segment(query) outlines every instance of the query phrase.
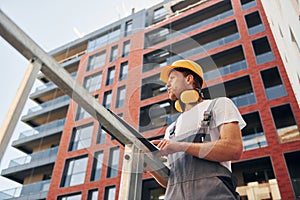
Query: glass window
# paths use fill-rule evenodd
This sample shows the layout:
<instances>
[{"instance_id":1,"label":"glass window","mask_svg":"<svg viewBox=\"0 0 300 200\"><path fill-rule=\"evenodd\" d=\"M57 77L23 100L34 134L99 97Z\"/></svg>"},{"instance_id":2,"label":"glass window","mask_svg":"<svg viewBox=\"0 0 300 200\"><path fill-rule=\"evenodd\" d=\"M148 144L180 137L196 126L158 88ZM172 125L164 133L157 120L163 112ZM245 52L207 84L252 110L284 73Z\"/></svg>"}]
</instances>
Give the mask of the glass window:
<instances>
[{"instance_id":1,"label":"glass window","mask_svg":"<svg viewBox=\"0 0 300 200\"><path fill-rule=\"evenodd\" d=\"M106 53L107 52L103 51L90 57L88 63L87 71L89 71L105 65Z\"/></svg>"},{"instance_id":2,"label":"glass window","mask_svg":"<svg viewBox=\"0 0 300 200\"><path fill-rule=\"evenodd\" d=\"M78 106L75 118L76 122L78 120L80 120L91 117L91 115L81 107L78 105Z\"/></svg>"},{"instance_id":3,"label":"glass window","mask_svg":"<svg viewBox=\"0 0 300 200\"><path fill-rule=\"evenodd\" d=\"M127 41L123 43L123 50L122 57L125 57L129 55L130 51L130 41Z\"/></svg>"},{"instance_id":4,"label":"glass window","mask_svg":"<svg viewBox=\"0 0 300 200\"><path fill-rule=\"evenodd\" d=\"M126 87L124 86L122 86L118 88L117 93L116 108L120 108L120 107L124 106L126 94Z\"/></svg>"},{"instance_id":5,"label":"glass window","mask_svg":"<svg viewBox=\"0 0 300 200\"><path fill-rule=\"evenodd\" d=\"M86 125L79 127L77 127L73 129L72 135L69 147L69 151L72 151L89 147L91 144L92 137L93 131L93 124L88 124L90 125Z\"/></svg>"},{"instance_id":6,"label":"glass window","mask_svg":"<svg viewBox=\"0 0 300 200\"><path fill-rule=\"evenodd\" d=\"M61 186L61 187L65 187L77 185L82 184L84 183L87 165L88 157L86 156L83 157L75 158L68 159L66 162L62 179Z\"/></svg>"},{"instance_id":7,"label":"glass window","mask_svg":"<svg viewBox=\"0 0 300 200\"><path fill-rule=\"evenodd\" d=\"M267 37L263 37L256 40L252 41L252 43L254 50L256 58L257 64L263 64L274 60L275 58L270 45Z\"/></svg>"},{"instance_id":8,"label":"glass window","mask_svg":"<svg viewBox=\"0 0 300 200\"><path fill-rule=\"evenodd\" d=\"M112 91L110 90L111 91L107 91L104 93L103 106L106 108L110 108L111 104L112 95Z\"/></svg>"},{"instance_id":9,"label":"glass window","mask_svg":"<svg viewBox=\"0 0 300 200\"><path fill-rule=\"evenodd\" d=\"M118 176L119 158L120 152L120 148L118 147L114 147L110 149L109 160L107 172L107 178L112 178Z\"/></svg>"},{"instance_id":10,"label":"glass window","mask_svg":"<svg viewBox=\"0 0 300 200\"><path fill-rule=\"evenodd\" d=\"M125 36L127 36L131 34L132 32L132 20L128 21L127 21L125 25Z\"/></svg>"},{"instance_id":11,"label":"glass window","mask_svg":"<svg viewBox=\"0 0 300 200\"><path fill-rule=\"evenodd\" d=\"M103 163L103 151L98 151L100 152L96 152L94 156L92 169L91 180L91 181L95 181L100 180L101 176L102 169Z\"/></svg>"},{"instance_id":12,"label":"glass window","mask_svg":"<svg viewBox=\"0 0 300 200\"><path fill-rule=\"evenodd\" d=\"M275 68L268 69L263 71L261 71L261 75L266 94L268 100L279 98L287 95L284 85L282 84L281 77L280 75L277 67L273 67Z\"/></svg>"},{"instance_id":13,"label":"glass window","mask_svg":"<svg viewBox=\"0 0 300 200\"><path fill-rule=\"evenodd\" d=\"M267 142L263 129L260 116L258 112L255 112L251 113L243 115L243 117L247 125L242 131L242 135L244 150L245 151L253 149L260 148L267 146Z\"/></svg>"},{"instance_id":14,"label":"glass window","mask_svg":"<svg viewBox=\"0 0 300 200\"><path fill-rule=\"evenodd\" d=\"M115 200L116 196L116 190L115 186L108 186L110 187L105 187L104 200Z\"/></svg>"},{"instance_id":15,"label":"glass window","mask_svg":"<svg viewBox=\"0 0 300 200\"><path fill-rule=\"evenodd\" d=\"M243 10L246 10L251 8L257 5L255 0L240 0L241 4Z\"/></svg>"},{"instance_id":16,"label":"glass window","mask_svg":"<svg viewBox=\"0 0 300 200\"><path fill-rule=\"evenodd\" d=\"M84 82L84 88L85 88L90 92L96 91L96 90L100 89L102 80L102 72L98 73L97 73L87 77L85 77Z\"/></svg>"},{"instance_id":17,"label":"glass window","mask_svg":"<svg viewBox=\"0 0 300 200\"><path fill-rule=\"evenodd\" d=\"M99 126L97 135L96 144L102 144L105 142L107 131L106 133L106 129L105 131L101 126L100 124Z\"/></svg>"},{"instance_id":18,"label":"glass window","mask_svg":"<svg viewBox=\"0 0 300 200\"><path fill-rule=\"evenodd\" d=\"M298 127L295 120L293 112L289 103L281 106L271 108L272 115L274 120L277 131L277 133L279 138L279 142L282 143L298 140L300 139L300 135Z\"/></svg>"},{"instance_id":19,"label":"glass window","mask_svg":"<svg viewBox=\"0 0 300 200\"><path fill-rule=\"evenodd\" d=\"M246 23L248 28L248 31L249 35L253 35L257 33L261 32L265 30L263 23L262 23L260 15L258 11L251 13L245 16Z\"/></svg>"},{"instance_id":20,"label":"glass window","mask_svg":"<svg viewBox=\"0 0 300 200\"><path fill-rule=\"evenodd\" d=\"M98 49L104 46L114 42L118 40L119 39L121 35L119 34L121 33L120 26L117 26L108 31L104 32L96 38L88 42L88 44L87 51L90 52L96 49Z\"/></svg>"},{"instance_id":21,"label":"glass window","mask_svg":"<svg viewBox=\"0 0 300 200\"><path fill-rule=\"evenodd\" d=\"M82 198L82 194L80 193L76 194L71 194L58 197L58 200L81 200Z\"/></svg>"},{"instance_id":22,"label":"glass window","mask_svg":"<svg viewBox=\"0 0 300 200\"><path fill-rule=\"evenodd\" d=\"M119 82L120 81L127 79L128 73L128 62L125 62L121 63L119 78Z\"/></svg>"},{"instance_id":23,"label":"glass window","mask_svg":"<svg viewBox=\"0 0 300 200\"><path fill-rule=\"evenodd\" d=\"M174 108L173 102L169 100L165 101L162 101L155 104L148 105L140 108L139 125L139 131L142 132L151 130L162 127L168 125L173 122L176 117L178 117L178 112L175 111Z\"/></svg>"},{"instance_id":24,"label":"glass window","mask_svg":"<svg viewBox=\"0 0 300 200\"><path fill-rule=\"evenodd\" d=\"M114 46L111 48L110 61L111 62L116 60L118 55L118 46L116 46L118 45Z\"/></svg>"},{"instance_id":25,"label":"glass window","mask_svg":"<svg viewBox=\"0 0 300 200\"><path fill-rule=\"evenodd\" d=\"M115 67L110 67L108 70L106 82L106 85L110 85L113 84L114 80L115 72Z\"/></svg>"},{"instance_id":26,"label":"glass window","mask_svg":"<svg viewBox=\"0 0 300 200\"><path fill-rule=\"evenodd\" d=\"M156 74L156 75L146 78L142 80L141 98L141 100L142 100L160 95L161 94L166 93L167 89L165 85L160 79L160 78L159 74Z\"/></svg>"},{"instance_id":27,"label":"glass window","mask_svg":"<svg viewBox=\"0 0 300 200\"><path fill-rule=\"evenodd\" d=\"M88 191L88 200L98 200L98 191L99 190L96 189Z\"/></svg>"}]
</instances>

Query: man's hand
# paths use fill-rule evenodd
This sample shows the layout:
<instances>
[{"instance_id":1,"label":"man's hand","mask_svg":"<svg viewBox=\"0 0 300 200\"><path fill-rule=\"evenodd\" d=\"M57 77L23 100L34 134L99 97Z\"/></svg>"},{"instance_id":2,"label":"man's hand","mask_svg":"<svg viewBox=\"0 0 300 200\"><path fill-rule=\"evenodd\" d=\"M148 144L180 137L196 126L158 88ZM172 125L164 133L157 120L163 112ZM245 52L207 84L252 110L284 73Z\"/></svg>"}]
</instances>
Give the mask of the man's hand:
<instances>
[{"instance_id":1,"label":"man's hand","mask_svg":"<svg viewBox=\"0 0 300 200\"><path fill-rule=\"evenodd\" d=\"M159 156L167 156L167 155L182 151L182 149L180 143L180 142L171 141L169 140L164 139L162 140L152 140L151 142L157 146L160 150L158 153Z\"/></svg>"}]
</instances>

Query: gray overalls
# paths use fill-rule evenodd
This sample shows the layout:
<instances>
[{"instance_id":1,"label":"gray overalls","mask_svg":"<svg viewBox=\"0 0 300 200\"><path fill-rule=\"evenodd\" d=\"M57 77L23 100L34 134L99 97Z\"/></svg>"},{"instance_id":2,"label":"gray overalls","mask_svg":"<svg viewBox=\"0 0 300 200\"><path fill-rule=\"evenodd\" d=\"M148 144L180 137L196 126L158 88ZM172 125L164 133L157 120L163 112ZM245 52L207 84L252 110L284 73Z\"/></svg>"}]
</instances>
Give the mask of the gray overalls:
<instances>
[{"instance_id":1,"label":"gray overalls","mask_svg":"<svg viewBox=\"0 0 300 200\"><path fill-rule=\"evenodd\" d=\"M168 157L170 165L170 174L167 188L165 196L165 200L220 200L239 199L238 195L235 192L235 186L232 180L232 173L228 169L217 162L214 162L199 158L183 152L171 154ZM179 136L171 135L170 140L181 142L203 142L202 140L203 134L198 131L192 131L190 132ZM200 125L202 127L203 120Z\"/></svg>"}]
</instances>

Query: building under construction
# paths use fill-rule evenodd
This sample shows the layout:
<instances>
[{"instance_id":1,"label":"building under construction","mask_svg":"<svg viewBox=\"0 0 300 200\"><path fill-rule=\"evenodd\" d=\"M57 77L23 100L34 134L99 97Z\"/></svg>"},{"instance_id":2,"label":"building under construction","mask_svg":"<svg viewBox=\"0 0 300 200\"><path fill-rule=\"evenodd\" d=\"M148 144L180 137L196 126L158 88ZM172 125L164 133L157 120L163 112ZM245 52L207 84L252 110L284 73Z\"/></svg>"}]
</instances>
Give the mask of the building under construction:
<instances>
[{"instance_id":1,"label":"building under construction","mask_svg":"<svg viewBox=\"0 0 300 200\"><path fill-rule=\"evenodd\" d=\"M300 81L300 72L295 72L299 82L293 82L293 74L288 71L299 66L293 65L292 61L300 63L299 32L291 26L289 35L284 37L291 38L295 48L292 57L282 55L283 50L273 29L274 23L263 0L201 0L177 1L166 0L152 7L134 13L85 36L58 48L48 53L81 85L102 105L122 118L145 137L151 139L163 138L166 127L180 115L174 108L173 102L168 99L166 86L158 79L162 67L179 59L186 58L196 61L204 69L205 85L203 91L205 98L214 98L225 95L232 100L239 109L248 125L242 130L244 150L241 160L232 163L233 174L238 178L237 190L244 199L300 199L300 135L299 131L300 113L297 89ZM33 127L20 133L18 139L12 142L12 146L24 152L28 156L11 160L7 169L2 170L1 175L22 184L22 187L0 192L0 199L55 199L59 200L76 199L118 199L120 194L124 149L122 142L117 138L94 117L74 100L78 95L67 95L55 84L50 80L46 73L39 73L36 80L43 84L30 94L30 99L40 105L28 110L27 114L21 117L21 121ZM141 188L141 199L163 199L165 190L147 173L142 173L143 182ZM295 13L299 13L299 2L295 0Z\"/></svg>"}]
</instances>

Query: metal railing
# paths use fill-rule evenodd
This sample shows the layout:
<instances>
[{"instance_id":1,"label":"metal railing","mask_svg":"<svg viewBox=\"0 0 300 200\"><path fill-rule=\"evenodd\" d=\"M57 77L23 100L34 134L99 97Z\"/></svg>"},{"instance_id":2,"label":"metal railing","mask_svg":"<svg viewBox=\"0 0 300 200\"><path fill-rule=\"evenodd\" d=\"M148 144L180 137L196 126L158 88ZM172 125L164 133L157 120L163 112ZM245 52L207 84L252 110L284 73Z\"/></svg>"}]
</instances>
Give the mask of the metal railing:
<instances>
[{"instance_id":1,"label":"metal railing","mask_svg":"<svg viewBox=\"0 0 300 200\"><path fill-rule=\"evenodd\" d=\"M213 41L192 49L188 50L177 55L171 57L167 59L167 63L171 63L177 60L184 58L190 57L207 51L213 49L227 44L237 40L241 38L240 37L239 32L232 34L219 39Z\"/></svg>"},{"instance_id":2,"label":"metal railing","mask_svg":"<svg viewBox=\"0 0 300 200\"><path fill-rule=\"evenodd\" d=\"M30 154L30 155L25 156L11 160L8 167L9 168L18 166L23 165L37 161L39 161L51 158L52 156L56 156L58 152L58 148L60 147L53 147L53 148L45 150Z\"/></svg>"},{"instance_id":3,"label":"metal railing","mask_svg":"<svg viewBox=\"0 0 300 200\"><path fill-rule=\"evenodd\" d=\"M248 29L248 31L249 35L253 35L257 33L261 32L265 30L265 28L263 24L259 24L257 25L252 27Z\"/></svg>"},{"instance_id":4,"label":"metal railing","mask_svg":"<svg viewBox=\"0 0 300 200\"><path fill-rule=\"evenodd\" d=\"M265 89L266 95L268 100L270 100L274 99L284 96L288 95L287 94L285 88L283 84L278 85L274 86L273 86Z\"/></svg>"},{"instance_id":5,"label":"metal railing","mask_svg":"<svg viewBox=\"0 0 300 200\"><path fill-rule=\"evenodd\" d=\"M185 34L191 31L198 29L202 27L213 23L223 19L227 17L231 16L235 13L234 12L233 10L229 10L225 12L212 17L205 20L199 22L188 27L175 32L167 35L167 40L174 38L183 34Z\"/></svg>"},{"instance_id":6,"label":"metal railing","mask_svg":"<svg viewBox=\"0 0 300 200\"><path fill-rule=\"evenodd\" d=\"M274 55L272 51L271 51L258 55L256 55L256 60L257 64L262 64L268 62L269 62L275 59Z\"/></svg>"},{"instance_id":7,"label":"metal railing","mask_svg":"<svg viewBox=\"0 0 300 200\"><path fill-rule=\"evenodd\" d=\"M237 107L241 107L251 105L256 103L256 101L255 96L253 92L245 94L239 96L233 97L231 99L235 104Z\"/></svg>"},{"instance_id":8,"label":"metal railing","mask_svg":"<svg viewBox=\"0 0 300 200\"><path fill-rule=\"evenodd\" d=\"M20 133L20 134L18 139L20 139L34 135L39 134L45 131L48 131L55 128L59 127L64 126L66 119L67 118L62 118L64 119L61 119L45 124L34 128Z\"/></svg>"},{"instance_id":9,"label":"metal railing","mask_svg":"<svg viewBox=\"0 0 300 200\"><path fill-rule=\"evenodd\" d=\"M36 182L31 184L23 185L23 186L10 189L6 190L0 191L0 199L10 199L19 197L31 194L35 194L41 192L47 192L49 189L51 180L43 180L45 181Z\"/></svg>"},{"instance_id":10,"label":"metal railing","mask_svg":"<svg viewBox=\"0 0 300 200\"><path fill-rule=\"evenodd\" d=\"M29 109L27 114L29 114L35 112L36 112L50 106L59 104L59 103L68 101L69 99L70 101L70 97L66 95L61 97L60 97L46 102L39 105L31 108Z\"/></svg>"},{"instance_id":11,"label":"metal railing","mask_svg":"<svg viewBox=\"0 0 300 200\"><path fill-rule=\"evenodd\" d=\"M242 5L242 10L246 10L256 6L257 4L255 0L252 1Z\"/></svg>"},{"instance_id":12,"label":"metal railing","mask_svg":"<svg viewBox=\"0 0 300 200\"><path fill-rule=\"evenodd\" d=\"M221 76L225 76L225 75L229 74L242 70L247 69L247 64L245 60L243 60L234 63L223 66L210 71L204 73L204 80L210 80L221 77Z\"/></svg>"}]
</instances>

